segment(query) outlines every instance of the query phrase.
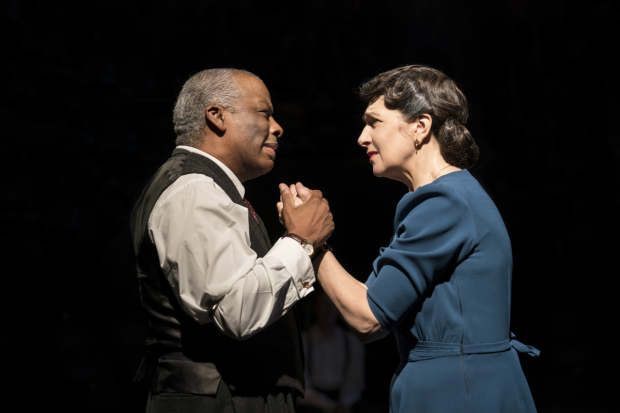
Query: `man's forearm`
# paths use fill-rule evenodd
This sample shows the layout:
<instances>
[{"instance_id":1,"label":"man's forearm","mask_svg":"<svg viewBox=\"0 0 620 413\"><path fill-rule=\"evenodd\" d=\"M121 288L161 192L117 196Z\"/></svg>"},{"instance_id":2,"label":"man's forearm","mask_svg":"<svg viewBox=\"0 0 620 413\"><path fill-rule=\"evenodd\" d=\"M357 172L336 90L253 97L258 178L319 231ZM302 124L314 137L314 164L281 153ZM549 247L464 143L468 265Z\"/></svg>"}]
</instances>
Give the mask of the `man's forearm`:
<instances>
[{"instance_id":1,"label":"man's forearm","mask_svg":"<svg viewBox=\"0 0 620 413\"><path fill-rule=\"evenodd\" d=\"M265 328L282 316L298 301L311 291L309 287L314 282L315 278L309 259L303 249L294 241L282 239L278 242L266 256L257 260L254 267L246 274L234 283L229 293L224 296L218 303L213 313L213 320L223 333L238 340L243 340L248 338Z\"/></svg>"}]
</instances>

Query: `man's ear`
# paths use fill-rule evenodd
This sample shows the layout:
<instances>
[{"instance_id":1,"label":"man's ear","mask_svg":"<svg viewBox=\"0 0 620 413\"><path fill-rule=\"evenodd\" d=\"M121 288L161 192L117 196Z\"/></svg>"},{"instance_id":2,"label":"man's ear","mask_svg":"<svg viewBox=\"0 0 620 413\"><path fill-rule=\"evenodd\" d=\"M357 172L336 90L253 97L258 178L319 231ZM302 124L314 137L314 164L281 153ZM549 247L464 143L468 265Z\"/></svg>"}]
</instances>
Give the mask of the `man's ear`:
<instances>
[{"instance_id":1,"label":"man's ear","mask_svg":"<svg viewBox=\"0 0 620 413\"><path fill-rule=\"evenodd\" d=\"M205 111L205 115L206 123L209 129L218 136L222 136L226 130L226 125L224 117L224 110L221 106L215 105L211 105L206 107Z\"/></svg>"}]
</instances>

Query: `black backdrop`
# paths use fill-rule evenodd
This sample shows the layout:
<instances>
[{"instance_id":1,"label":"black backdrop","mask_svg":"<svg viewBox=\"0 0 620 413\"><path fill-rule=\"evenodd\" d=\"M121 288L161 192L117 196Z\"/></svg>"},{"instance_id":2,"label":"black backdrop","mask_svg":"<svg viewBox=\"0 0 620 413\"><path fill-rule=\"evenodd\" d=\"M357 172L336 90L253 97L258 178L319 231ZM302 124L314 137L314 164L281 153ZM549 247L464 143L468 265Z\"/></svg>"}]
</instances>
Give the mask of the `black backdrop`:
<instances>
[{"instance_id":1,"label":"black backdrop","mask_svg":"<svg viewBox=\"0 0 620 413\"><path fill-rule=\"evenodd\" d=\"M356 146L363 109L353 90L376 73L404 64L425 63L446 72L458 83L472 104L469 128L481 149L481 161L472 171L496 202L509 230L514 251L513 329L522 341L543 350L540 360L521 359L540 412L607 412L614 408L612 362L614 358L612 288L619 271L612 264L617 250L620 144L608 126L615 103L607 82L606 39L620 18L612 1L590 1L586 7L561 0L534 2L525 0L497 1L490 5L468 0L406 1L216 1L198 0L20 1L2 2L1 41L6 62L2 64L2 158L9 174L2 185L3 317L5 371L12 384L4 398L19 397L22 403L57 406L66 411L143 412L146 389L129 383L140 359L145 328L138 301L127 235L128 213L143 184L175 147L170 113L177 93L190 75L205 68L232 67L247 69L261 77L271 91L276 117L285 130L273 172L246 184L248 196L276 240L282 231L275 214L279 182L301 182L322 190L332 205L337 227L331 241L341 262L358 280L366 279L378 249L390 240L394 208L406 190L403 185L373 177L365 152ZM367 345L367 398L386 409L390 376L398 361L393 338Z\"/></svg>"}]
</instances>

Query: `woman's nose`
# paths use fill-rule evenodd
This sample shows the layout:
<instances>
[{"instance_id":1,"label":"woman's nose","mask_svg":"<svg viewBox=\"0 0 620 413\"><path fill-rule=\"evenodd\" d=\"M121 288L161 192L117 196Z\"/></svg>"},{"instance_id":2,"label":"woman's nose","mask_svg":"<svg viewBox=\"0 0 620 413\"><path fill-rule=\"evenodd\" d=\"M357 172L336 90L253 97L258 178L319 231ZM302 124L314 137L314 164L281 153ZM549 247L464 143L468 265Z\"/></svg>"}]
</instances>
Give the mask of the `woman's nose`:
<instances>
[{"instance_id":1,"label":"woman's nose","mask_svg":"<svg viewBox=\"0 0 620 413\"><path fill-rule=\"evenodd\" d=\"M369 145L371 141L370 136L367 125L362 131L358 139L358 145L359 145L363 147Z\"/></svg>"}]
</instances>

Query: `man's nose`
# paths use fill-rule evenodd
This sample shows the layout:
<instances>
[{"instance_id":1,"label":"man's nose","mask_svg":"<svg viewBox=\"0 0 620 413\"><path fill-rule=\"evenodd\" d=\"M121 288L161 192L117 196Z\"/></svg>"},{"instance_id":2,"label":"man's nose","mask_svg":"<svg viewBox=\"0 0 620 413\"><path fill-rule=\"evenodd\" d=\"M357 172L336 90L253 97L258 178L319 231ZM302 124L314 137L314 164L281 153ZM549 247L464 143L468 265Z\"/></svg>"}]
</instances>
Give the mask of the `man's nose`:
<instances>
[{"instance_id":1,"label":"man's nose","mask_svg":"<svg viewBox=\"0 0 620 413\"><path fill-rule=\"evenodd\" d=\"M273 117L271 122L270 129L270 133L276 137L277 138L278 138L282 137L283 133L283 128L276 122L274 118Z\"/></svg>"}]
</instances>

